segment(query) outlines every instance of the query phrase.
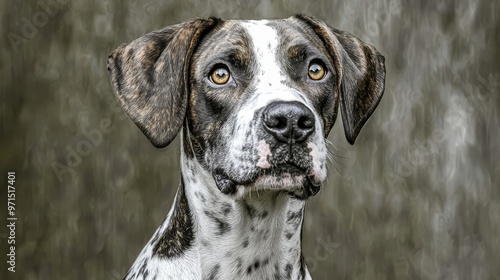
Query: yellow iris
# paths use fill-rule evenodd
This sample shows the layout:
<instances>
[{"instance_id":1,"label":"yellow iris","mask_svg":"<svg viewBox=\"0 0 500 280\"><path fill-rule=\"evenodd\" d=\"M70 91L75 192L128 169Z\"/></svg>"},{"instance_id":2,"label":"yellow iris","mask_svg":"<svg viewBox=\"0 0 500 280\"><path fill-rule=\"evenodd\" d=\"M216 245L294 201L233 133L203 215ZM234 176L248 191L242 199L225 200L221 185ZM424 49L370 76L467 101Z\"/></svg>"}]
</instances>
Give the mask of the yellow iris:
<instances>
[{"instance_id":1,"label":"yellow iris","mask_svg":"<svg viewBox=\"0 0 500 280\"><path fill-rule=\"evenodd\" d=\"M309 67L308 72L308 76L313 80L318 80L322 79L325 75L326 72L324 67L321 65L317 63L312 63Z\"/></svg>"},{"instance_id":2,"label":"yellow iris","mask_svg":"<svg viewBox=\"0 0 500 280\"><path fill-rule=\"evenodd\" d=\"M219 67L212 71L211 78L212 82L213 82L216 84L221 85L225 84L229 81L230 75L230 73L228 69L224 67Z\"/></svg>"}]
</instances>

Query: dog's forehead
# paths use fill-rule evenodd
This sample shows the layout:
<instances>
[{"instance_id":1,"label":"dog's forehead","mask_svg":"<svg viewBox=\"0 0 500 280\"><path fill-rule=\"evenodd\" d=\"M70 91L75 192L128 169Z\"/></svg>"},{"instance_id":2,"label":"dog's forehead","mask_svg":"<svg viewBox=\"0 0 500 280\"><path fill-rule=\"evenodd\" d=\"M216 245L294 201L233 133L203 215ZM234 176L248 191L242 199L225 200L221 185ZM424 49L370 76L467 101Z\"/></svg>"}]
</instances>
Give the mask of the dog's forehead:
<instances>
[{"instance_id":1,"label":"dog's forehead","mask_svg":"<svg viewBox=\"0 0 500 280\"><path fill-rule=\"evenodd\" d=\"M277 60L277 56L276 56L281 39L278 31L275 26L270 25L270 21L266 20L257 20L253 21L243 21L239 24L244 28L250 39L253 50L259 70L256 74L260 79L259 84L262 85L271 86L275 83L280 83L284 82L285 76L282 71Z\"/></svg>"},{"instance_id":2,"label":"dog's forehead","mask_svg":"<svg viewBox=\"0 0 500 280\"><path fill-rule=\"evenodd\" d=\"M205 47L212 53L236 46L240 48L251 48L254 53L261 55L265 52L271 52L276 53L279 51L284 51L291 46L299 44L310 45L316 47L320 44L322 44L318 37L311 34L311 30L303 23L295 19L288 19L266 20L226 20L213 32L204 40Z\"/></svg>"},{"instance_id":3,"label":"dog's forehead","mask_svg":"<svg viewBox=\"0 0 500 280\"><path fill-rule=\"evenodd\" d=\"M254 47L260 51L264 49L275 49L279 42L279 35L276 28L276 25L271 25L271 21L267 20L245 20L239 22L239 25L244 28L250 39Z\"/></svg>"}]
</instances>

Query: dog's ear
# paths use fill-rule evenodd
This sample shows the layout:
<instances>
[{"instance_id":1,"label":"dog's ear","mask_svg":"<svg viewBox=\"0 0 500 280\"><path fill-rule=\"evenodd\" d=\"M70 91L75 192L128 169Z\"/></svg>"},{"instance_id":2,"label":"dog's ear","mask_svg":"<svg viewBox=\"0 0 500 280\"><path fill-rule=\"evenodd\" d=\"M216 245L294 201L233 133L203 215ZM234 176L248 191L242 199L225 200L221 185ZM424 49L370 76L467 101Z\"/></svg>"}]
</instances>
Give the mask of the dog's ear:
<instances>
[{"instance_id":1,"label":"dog's ear","mask_svg":"<svg viewBox=\"0 0 500 280\"><path fill-rule=\"evenodd\" d=\"M112 52L108 59L107 66L113 88L120 103L128 115L142 131L155 147L161 148L167 146L176 136L182 126L186 114L189 82L189 72L190 60L194 50L203 36L212 29L221 20L214 18L207 19L195 19L191 21L167 27L162 30L151 32L131 42L120 46Z\"/></svg>"},{"instance_id":2,"label":"dog's ear","mask_svg":"<svg viewBox=\"0 0 500 280\"><path fill-rule=\"evenodd\" d=\"M321 21L305 15L296 15L295 17L309 25L320 38L328 50L336 68L338 77L340 81L340 104L345 133L347 139L350 144L354 143L361 129L376 108L383 94L385 85L385 58L372 46L365 43L356 37L349 33L332 28Z\"/></svg>"}]
</instances>

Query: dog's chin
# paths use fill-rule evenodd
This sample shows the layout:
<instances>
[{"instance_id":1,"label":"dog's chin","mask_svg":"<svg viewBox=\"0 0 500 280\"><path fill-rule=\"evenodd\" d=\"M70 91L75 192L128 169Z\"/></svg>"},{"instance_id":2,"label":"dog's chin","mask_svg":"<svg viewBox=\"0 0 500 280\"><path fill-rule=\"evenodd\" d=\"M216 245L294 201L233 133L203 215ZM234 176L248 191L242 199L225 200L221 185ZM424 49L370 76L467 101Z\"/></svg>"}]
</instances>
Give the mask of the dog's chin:
<instances>
[{"instance_id":1,"label":"dog's chin","mask_svg":"<svg viewBox=\"0 0 500 280\"><path fill-rule=\"evenodd\" d=\"M321 186L321 182L311 175L307 175L307 172L294 166L284 165L264 172L256 176L252 179L244 181L237 181L232 179L221 171L214 172L213 176L217 187L223 194L232 195L238 193L243 193L255 191L268 191L287 192L292 196L299 199L306 199L317 194Z\"/></svg>"},{"instance_id":2,"label":"dog's chin","mask_svg":"<svg viewBox=\"0 0 500 280\"><path fill-rule=\"evenodd\" d=\"M257 190L286 192L292 196L299 199L306 199L317 194L320 191L321 183L316 181L313 176L309 176L302 174L301 175L297 174L283 173L279 175L263 175L259 177L253 184L253 188Z\"/></svg>"}]
</instances>

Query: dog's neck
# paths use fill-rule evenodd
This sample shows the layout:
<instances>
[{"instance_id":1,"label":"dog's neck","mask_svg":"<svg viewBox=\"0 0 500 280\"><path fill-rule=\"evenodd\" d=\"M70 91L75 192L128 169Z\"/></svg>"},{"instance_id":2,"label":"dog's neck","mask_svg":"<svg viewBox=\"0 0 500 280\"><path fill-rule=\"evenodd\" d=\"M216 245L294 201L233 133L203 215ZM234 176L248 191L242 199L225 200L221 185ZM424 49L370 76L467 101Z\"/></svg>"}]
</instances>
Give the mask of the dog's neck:
<instances>
[{"instance_id":1,"label":"dog's neck","mask_svg":"<svg viewBox=\"0 0 500 280\"><path fill-rule=\"evenodd\" d=\"M305 279L308 274L301 252L301 232L305 201L293 198L285 192L255 192L230 196L223 194L218 190L212 177L195 159L189 159L186 155L182 154L181 164L184 190L181 194L186 196L187 202L192 216L195 235L194 245L198 248L203 279L211 279L210 275L217 275L221 279L265 279L270 275L274 275L276 279Z\"/></svg>"}]
</instances>

